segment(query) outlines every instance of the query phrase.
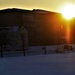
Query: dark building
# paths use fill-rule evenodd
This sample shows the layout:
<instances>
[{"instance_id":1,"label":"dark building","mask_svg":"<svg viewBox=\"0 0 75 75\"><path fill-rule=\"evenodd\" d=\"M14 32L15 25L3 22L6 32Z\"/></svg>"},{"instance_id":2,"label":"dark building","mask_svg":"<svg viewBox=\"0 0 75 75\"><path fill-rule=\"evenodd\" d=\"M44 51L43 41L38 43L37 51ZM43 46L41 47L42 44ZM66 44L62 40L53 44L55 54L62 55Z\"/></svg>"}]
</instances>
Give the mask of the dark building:
<instances>
[{"instance_id":1,"label":"dark building","mask_svg":"<svg viewBox=\"0 0 75 75\"><path fill-rule=\"evenodd\" d=\"M61 44L60 40L61 42L60 38L66 36L64 35L65 31L65 30L64 25L62 29L61 25L62 26L63 25L67 24L66 23L65 20L62 19L62 15L59 13L53 12L42 10L37 9L35 10L36 9L32 10L27 10L12 8L14 9L10 9L0 10L0 31L3 31L1 30L6 29L7 34L8 36L12 41L11 40L13 47L17 47L18 48L17 46L21 47L20 46L22 41L21 40L20 35L23 34L24 34L25 42L26 45L32 46L35 45L33 46L44 45L54 45ZM72 30L73 36L74 34L74 28L73 26ZM72 41L74 41L73 39ZM74 22L73 23L74 25Z\"/></svg>"}]
</instances>

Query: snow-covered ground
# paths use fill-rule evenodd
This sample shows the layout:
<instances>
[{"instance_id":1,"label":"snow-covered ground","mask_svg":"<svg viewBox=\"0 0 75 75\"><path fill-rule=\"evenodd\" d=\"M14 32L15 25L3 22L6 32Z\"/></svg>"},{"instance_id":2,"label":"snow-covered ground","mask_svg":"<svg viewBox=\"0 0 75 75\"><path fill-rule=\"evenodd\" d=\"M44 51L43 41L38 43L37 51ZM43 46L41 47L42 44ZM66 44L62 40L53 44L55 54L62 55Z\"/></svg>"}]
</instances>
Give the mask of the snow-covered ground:
<instances>
[{"instance_id":1,"label":"snow-covered ground","mask_svg":"<svg viewBox=\"0 0 75 75\"><path fill-rule=\"evenodd\" d=\"M13 57L6 57L0 58L0 75L75 75L75 53L70 52L72 53L67 53L63 54L65 53L61 54L51 54L43 55L45 54L39 55L27 56Z\"/></svg>"},{"instance_id":2,"label":"snow-covered ground","mask_svg":"<svg viewBox=\"0 0 75 75\"><path fill-rule=\"evenodd\" d=\"M46 46L47 53L45 56L44 52L45 52L42 48L44 47L42 46L31 46L26 52L26 56L23 56L23 51L13 51L3 52L4 55L3 56L5 57L1 58L0 59L0 75L75 75L75 52L57 53L59 54L55 53L50 53L50 51L56 50L57 46Z\"/></svg>"}]
</instances>

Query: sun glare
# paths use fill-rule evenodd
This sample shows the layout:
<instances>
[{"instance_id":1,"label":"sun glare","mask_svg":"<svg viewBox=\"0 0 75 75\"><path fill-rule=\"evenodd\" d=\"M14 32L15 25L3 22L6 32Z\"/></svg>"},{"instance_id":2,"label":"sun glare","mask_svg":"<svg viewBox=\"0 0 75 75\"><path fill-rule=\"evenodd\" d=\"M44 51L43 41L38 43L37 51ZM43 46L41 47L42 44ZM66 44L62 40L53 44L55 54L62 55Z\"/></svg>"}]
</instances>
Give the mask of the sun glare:
<instances>
[{"instance_id":1,"label":"sun glare","mask_svg":"<svg viewBox=\"0 0 75 75\"><path fill-rule=\"evenodd\" d=\"M65 6L60 10L61 15L62 14L64 18L69 20L70 19L74 17L75 17L75 5L71 4L69 4Z\"/></svg>"}]
</instances>

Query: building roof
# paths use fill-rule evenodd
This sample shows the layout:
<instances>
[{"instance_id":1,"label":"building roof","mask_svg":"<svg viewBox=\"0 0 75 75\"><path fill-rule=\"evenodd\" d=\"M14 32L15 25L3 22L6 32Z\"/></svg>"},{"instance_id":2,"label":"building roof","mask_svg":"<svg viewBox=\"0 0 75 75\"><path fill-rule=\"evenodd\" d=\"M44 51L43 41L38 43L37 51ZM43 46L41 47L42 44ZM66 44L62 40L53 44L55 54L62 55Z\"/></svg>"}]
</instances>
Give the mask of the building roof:
<instances>
[{"instance_id":1,"label":"building roof","mask_svg":"<svg viewBox=\"0 0 75 75\"><path fill-rule=\"evenodd\" d=\"M39 9L28 10L24 9L16 8L9 8L7 9L0 10L0 13L11 12L24 12L29 13L34 12L35 13L46 14L44 13L48 14L52 13L53 14L61 14L56 12L50 11Z\"/></svg>"},{"instance_id":2,"label":"building roof","mask_svg":"<svg viewBox=\"0 0 75 75\"><path fill-rule=\"evenodd\" d=\"M31 10L27 10L16 8L10 8L6 9L0 10L0 13L11 12L31 12Z\"/></svg>"}]
</instances>

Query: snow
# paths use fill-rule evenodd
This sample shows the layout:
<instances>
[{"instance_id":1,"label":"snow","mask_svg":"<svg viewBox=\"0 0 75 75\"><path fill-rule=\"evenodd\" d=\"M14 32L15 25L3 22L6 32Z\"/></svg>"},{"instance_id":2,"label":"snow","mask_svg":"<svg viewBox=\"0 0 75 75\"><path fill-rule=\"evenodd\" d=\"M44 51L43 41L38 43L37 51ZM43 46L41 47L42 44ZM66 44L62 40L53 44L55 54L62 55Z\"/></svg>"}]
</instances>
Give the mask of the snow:
<instances>
[{"instance_id":1,"label":"snow","mask_svg":"<svg viewBox=\"0 0 75 75\"><path fill-rule=\"evenodd\" d=\"M6 57L0 58L0 75L75 75L75 53L71 52L69 53L67 53L63 54L65 53L53 54L45 54L47 55L43 54L39 55L25 56L11 57Z\"/></svg>"}]
</instances>

